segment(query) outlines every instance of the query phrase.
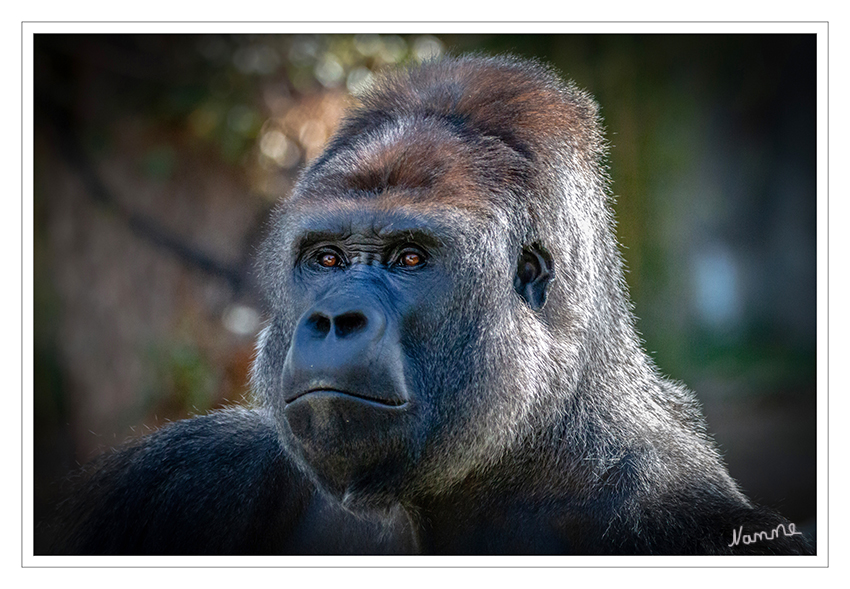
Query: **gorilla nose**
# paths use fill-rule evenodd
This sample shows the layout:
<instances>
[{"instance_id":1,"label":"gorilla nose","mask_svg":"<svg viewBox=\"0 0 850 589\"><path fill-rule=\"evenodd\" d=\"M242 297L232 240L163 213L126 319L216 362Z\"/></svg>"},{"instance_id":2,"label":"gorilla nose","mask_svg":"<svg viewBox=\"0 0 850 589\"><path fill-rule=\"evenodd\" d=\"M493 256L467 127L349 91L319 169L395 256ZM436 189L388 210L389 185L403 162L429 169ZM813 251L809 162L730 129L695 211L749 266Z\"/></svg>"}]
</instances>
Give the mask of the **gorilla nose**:
<instances>
[{"instance_id":1,"label":"gorilla nose","mask_svg":"<svg viewBox=\"0 0 850 589\"><path fill-rule=\"evenodd\" d=\"M386 325L386 320L383 314L367 305L360 305L356 306L346 305L337 310L333 304L318 305L305 315L302 326L309 336L316 339L330 339L356 341L361 339L365 341L373 341L383 335Z\"/></svg>"},{"instance_id":2,"label":"gorilla nose","mask_svg":"<svg viewBox=\"0 0 850 589\"><path fill-rule=\"evenodd\" d=\"M370 322L365 313L361 311L349 311L334 316L320 311L316 311L309 316L306 321L306 327L316 336L323 338L328 336L332 329L336 338L343 339L365 332L369 329Z\"/></svg>"}]
</instances>

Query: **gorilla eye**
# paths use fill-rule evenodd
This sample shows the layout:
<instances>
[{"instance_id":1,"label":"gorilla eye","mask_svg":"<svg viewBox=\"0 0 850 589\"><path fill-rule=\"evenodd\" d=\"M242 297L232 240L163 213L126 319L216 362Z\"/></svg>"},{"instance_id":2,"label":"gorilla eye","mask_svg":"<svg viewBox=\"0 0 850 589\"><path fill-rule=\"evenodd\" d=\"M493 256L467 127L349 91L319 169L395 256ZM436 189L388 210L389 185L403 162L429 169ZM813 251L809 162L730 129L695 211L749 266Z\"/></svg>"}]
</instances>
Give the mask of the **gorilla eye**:
<instances>
[{"instance_id":1,"label":"gorilla eye","mask_svg":"<svg viewBox=\"0 0 850 589\"><path fill-rule=\"evenodd\" d=\"M423 265L425 261L425 255L418 250L414 249L406 249L400 253L397 264L406 268L415 268Z\"/></svg>"},{"instance_id":2,"label":"gorilla eye","mask_svg":"<svg viewBox=\"0 0 850 589\"><path fill-rule=\"evenodd\" d=\"M319 258L319 262L322 266L330 268L333 267L338 267L342 265L340 257L336 254L332 253L323 253Z\"/></svg>"},{"instance_id":3,"label":"gorilla eye","mask_svg":"<svg viewBox=\"0 0 850 589\"><path fill-rule=\"evenodd\" d=\"M416 253L410 252L411 253L404 254L402 258L402 265L409 267L413 267L423 263L420 255Z\"/></svg>"}]
</instances>

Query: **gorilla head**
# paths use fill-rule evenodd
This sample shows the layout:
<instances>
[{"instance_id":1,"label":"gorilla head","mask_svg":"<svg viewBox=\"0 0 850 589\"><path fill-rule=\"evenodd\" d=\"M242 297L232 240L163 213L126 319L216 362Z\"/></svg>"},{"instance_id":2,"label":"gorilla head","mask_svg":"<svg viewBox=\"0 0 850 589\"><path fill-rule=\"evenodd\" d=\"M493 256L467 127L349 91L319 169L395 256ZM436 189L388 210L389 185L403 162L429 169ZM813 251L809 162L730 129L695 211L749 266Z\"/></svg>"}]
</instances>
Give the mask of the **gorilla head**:
<instances>
[{"instance_id":1,"label":"gorilla head","mask_svg":"<svg viewBox=\"0 0 850 589\"><path fill-rule=\"evenodd\" d=\"M505 476L528 479L522 470L554 458L540 452L541 443L555 435L566 448L574 434L564 423L578 390L609 379L635 384L652 377L632 331L601 163L605 151L594 102L583 92L562 83L544 67L507 58L462 58L429 63L381 79L348 117L324 153L306 171L291 196L281 204L262 254L261 271L273 318L260 339L253 380L262 398L275 412L284 443L321 485L350 502L379 503L397 499L415 504L420 495L444 491L468 476L511 464Z\"/></svg>"}]
</instances>

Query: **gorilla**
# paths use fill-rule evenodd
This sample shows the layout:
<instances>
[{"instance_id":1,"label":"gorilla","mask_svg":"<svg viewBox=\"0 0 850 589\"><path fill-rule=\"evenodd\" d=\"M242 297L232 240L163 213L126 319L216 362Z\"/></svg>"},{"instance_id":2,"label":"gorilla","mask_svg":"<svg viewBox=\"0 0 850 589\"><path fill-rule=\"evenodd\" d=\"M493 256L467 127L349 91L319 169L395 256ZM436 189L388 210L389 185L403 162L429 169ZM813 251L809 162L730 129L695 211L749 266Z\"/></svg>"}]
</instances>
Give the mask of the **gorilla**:
<instances>
[{"instance_id":1,"label":"gorilla","mask_svg":"<svg viewBox=\"0 0 850 589\"><path fill-rule=\"evenodd\" d=\"M258 341L252 376L256 407L226 410L174 423L138 442L101 457L75 477L75 491L57 507L58 517L47 526L54 554L808 554L813 550L794 524L746 499L726 470L691 391L662 377L639 343L623 276L604 166L607 148L593 99L540 64L511 57L466 56L438 60L389 73L377 80L275 212L257 264L270 318Z\"/></svg>"}]
</instances>

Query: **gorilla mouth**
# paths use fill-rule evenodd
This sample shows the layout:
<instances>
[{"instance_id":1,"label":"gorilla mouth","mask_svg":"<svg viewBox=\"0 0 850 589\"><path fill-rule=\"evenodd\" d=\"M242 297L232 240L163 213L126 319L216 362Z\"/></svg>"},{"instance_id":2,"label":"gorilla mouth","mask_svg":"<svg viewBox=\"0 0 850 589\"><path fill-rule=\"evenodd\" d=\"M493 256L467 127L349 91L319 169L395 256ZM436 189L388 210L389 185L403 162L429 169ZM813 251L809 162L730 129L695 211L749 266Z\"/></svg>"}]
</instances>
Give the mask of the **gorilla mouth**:
<instances>
[{"instance_id":1,"label":"gorilla mouth","mask_svg":"<svg viewBox=\"0 0 850 589\"><path fill-rule=\"evenodd\" d=\"M286 403L290 404L298 400L309 396L324 397L341 397L353 399L362 402L386 408L399 408L407 405L407 400L396 397L384 397L376 395L370 395L337 389L327 388L313 388L298 393L293 396L285 398Z\"/></svg>"}]
</instances>

